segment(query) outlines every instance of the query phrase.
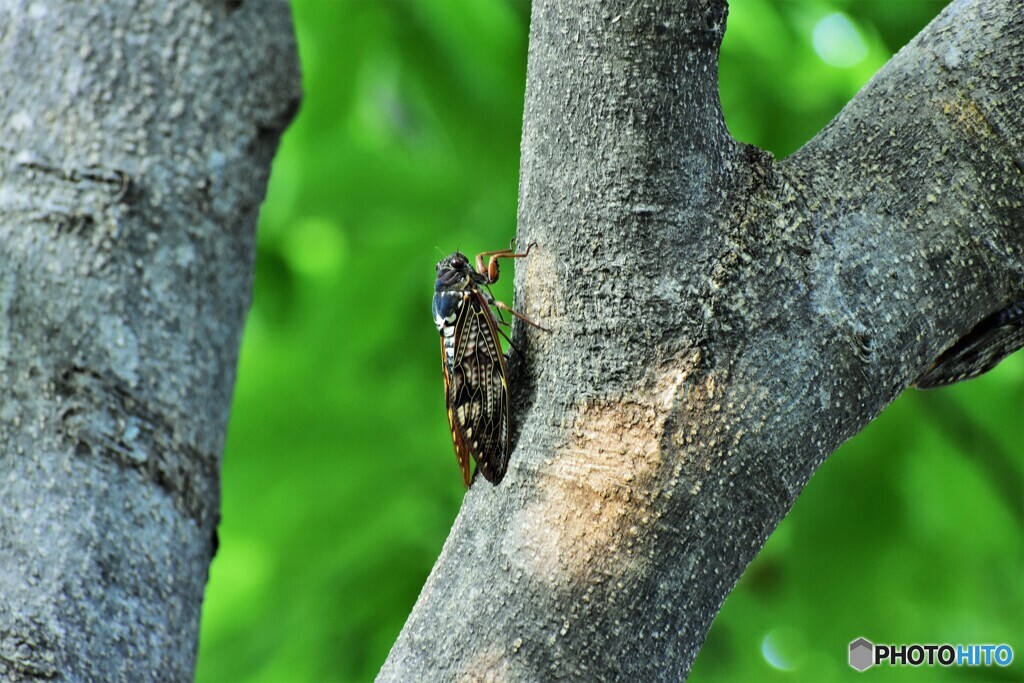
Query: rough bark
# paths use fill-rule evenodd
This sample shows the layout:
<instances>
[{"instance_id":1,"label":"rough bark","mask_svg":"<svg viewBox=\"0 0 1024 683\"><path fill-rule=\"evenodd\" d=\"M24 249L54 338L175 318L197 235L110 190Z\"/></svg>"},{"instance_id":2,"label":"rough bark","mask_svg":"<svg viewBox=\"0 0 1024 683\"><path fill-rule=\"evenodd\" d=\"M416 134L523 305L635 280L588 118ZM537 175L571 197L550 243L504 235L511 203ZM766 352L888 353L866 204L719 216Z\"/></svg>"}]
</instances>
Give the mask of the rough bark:
<instances>
[{"instance_id":1,"label":"rough bark","mask_svg":"<svg viewBox=\"0 0 1024 683\"><path fill-rule=\"evenodd\" d=\"M194 669L200 608L218 520L220 461L241 327L249 299L256 217L279 136L298 104L297 64L288 8L284 2L193 2L33 3L8 0L0 4L0 122L0 383L5 391L0 414L0 674L4 680L188 680Z\"/></svg>"},{"instance_id":2,"label":"rough bark","mask_svg":"<svg viewBox=\"0 0 1024 683\"><path fill-rule=\"evenodd\" d=\"M522 154L519 242L540 244L517 270L517 307L553 330L550 334L515 329L525 362L513 356L515 450L501 486L474 483L415 608L381 672L380 680L449 680L492 676L498 680L678 680L685 676L724 598L821 462L878 414L949 345L982 318L1024 294L1024 61L1024 15L1018 0L956 1L899 53L815 140L783 162L730 138L717 95L717 56L727 14L724 0L577 3L537 0L533 6Z\"/></svg>"}]
</instances>

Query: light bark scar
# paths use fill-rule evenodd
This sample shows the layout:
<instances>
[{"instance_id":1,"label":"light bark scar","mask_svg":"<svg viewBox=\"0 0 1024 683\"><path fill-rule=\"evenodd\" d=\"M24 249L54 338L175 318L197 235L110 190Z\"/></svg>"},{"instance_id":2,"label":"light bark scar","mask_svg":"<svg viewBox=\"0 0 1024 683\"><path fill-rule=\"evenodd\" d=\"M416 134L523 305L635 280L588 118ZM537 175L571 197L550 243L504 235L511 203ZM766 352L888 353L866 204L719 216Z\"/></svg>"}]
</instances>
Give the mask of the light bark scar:
<instances>
[{"instance_id":1,"label":"light bark scar","mask_svg":"<svg viewBox=\"0 0 1024 683\"><path fill-rule=\"evenodd\" d=\"M554 254L539 244L532 248L529 257L516 262L517 272L522 271L522 282L521 299L516 300L516 305L530 317L545 327L552 328L555 324L555 317L565 310L564 289L560 287L548 287L547 283L557 282L565 276L559 272L555 262ZM534 336L539 341L544 342L546 336L542 333Z\"/></svg>"},{"instance_id":2,"label":"light bark scar","mask_svg":"<svg viewBox=\"0 0 1024 683\"><path fill-rule=\"evenodd\" d=\"M515 531L505 540L506 555L528 575L551 584L598 580L620 576L647 563L647 551L641 547L642 529L658 516L653 507L656 497L674 484L672 463L667 463L662 451L667 419L676 413L677 402L685 391L686 373L676 368L661 375L636 394L622 398L586 400L579 405L566 441L540 475L537 497L518 514L510 528Z\"/></svg>"},{"instance_id":3,"label":"light bark scar","mask_svg":"<svg viewBox=\"0 0 1024 683\"><path fill-rule=\"evenodd\" d=\"M460 683L503 683L507 681L517 680L512 671L510 662L505 649L497 645L477 651L473 658L466 662L466 668L457 674L455 678Z\"/></svg>"}]
</instances>

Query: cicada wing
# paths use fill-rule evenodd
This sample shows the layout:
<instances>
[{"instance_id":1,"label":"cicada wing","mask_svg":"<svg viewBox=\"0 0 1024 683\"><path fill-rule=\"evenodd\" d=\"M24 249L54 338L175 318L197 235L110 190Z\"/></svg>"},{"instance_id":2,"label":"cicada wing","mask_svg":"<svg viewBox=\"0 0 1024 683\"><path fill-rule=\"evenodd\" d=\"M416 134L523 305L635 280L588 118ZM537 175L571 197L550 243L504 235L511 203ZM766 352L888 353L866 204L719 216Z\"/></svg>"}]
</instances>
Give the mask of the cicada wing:
<instances>
[{"instance_id":1,"label":"cicada wing","mask_svg":"<svg viewBox=\"0 0 1024 683\"><path fill-rule=\"evenodd\" d=\"M492 312L481 294L474 290L467 299L456 323L454 354L451 365L448 392L448 410L457 453L461 444L473 458L484 477L493 484L499 483L505 474L509 456L508 411L509 401L505 362Z\"/></svg>"}]
</instances>

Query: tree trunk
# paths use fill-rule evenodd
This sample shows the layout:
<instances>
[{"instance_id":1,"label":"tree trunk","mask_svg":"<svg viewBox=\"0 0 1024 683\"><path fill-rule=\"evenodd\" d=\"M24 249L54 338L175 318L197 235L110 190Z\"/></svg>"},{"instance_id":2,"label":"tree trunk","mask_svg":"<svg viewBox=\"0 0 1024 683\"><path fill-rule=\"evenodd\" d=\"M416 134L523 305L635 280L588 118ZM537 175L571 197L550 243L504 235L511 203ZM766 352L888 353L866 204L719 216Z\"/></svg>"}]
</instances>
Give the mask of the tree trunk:
<instances>
[{"instance_id":1,"label":"tree trunk","mask_svg":"<svg viewBox=\"0 0 1024 683\"><path fill-rule=\"evenodd\" d=\"M249 299L257 215L278 137L298 106L296 52L286 3L261 1L36 3L0 2L0 116L4 130L0 145L0 379L5 391L0 417L0 674L4 680L188 680L194 669L200 608L209 563L216 548L220 461L241 328Z\"/></svg>"},{"instance_id":2,"label":"tree trunk","mask_svg":"<svg viewBox=\"0 0 1024 683\"><path fill-rule=\"evenodd\" d=\"M1021 84L1024 20L1018 0L956 1L889 63L814 141L783 162L731 138L722 119L717 92L717 54L725 27L725 0L576 3L536 0L533 7L522 153L519 244L539 243L517 272L517 308L552 330L549 335L517 326L512 366L514 451L507 478L496 488L477 478L422 593L380 675L380 680L450 680L493 676L496 680L680 680L687 673L724 598L823 459L863 427L980 319L1024 297L1024 88Z\"/></svg>"}]
</instances>

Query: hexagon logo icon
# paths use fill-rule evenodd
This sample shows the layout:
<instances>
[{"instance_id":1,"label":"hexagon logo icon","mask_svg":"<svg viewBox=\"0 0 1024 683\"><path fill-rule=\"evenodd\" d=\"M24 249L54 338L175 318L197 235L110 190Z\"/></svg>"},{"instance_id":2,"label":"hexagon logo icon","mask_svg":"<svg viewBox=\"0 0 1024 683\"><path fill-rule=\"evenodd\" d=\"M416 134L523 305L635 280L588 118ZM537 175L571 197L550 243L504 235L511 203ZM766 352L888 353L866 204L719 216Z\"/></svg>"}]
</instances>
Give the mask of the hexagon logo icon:
<instances>
[{"instance_id":1,"label":"hexagon logo icon","mask_svg":"<svg viewBox=\"0 0 1024 683\"><path fill-rule=\"evenodd\" d=\"M873 651L874 647L872 643L861 636L856 640L851 642L849 646L849 665L858 671L862 672L870 667L874 665L873 656Z\"/></svg>"}]
</instances>

